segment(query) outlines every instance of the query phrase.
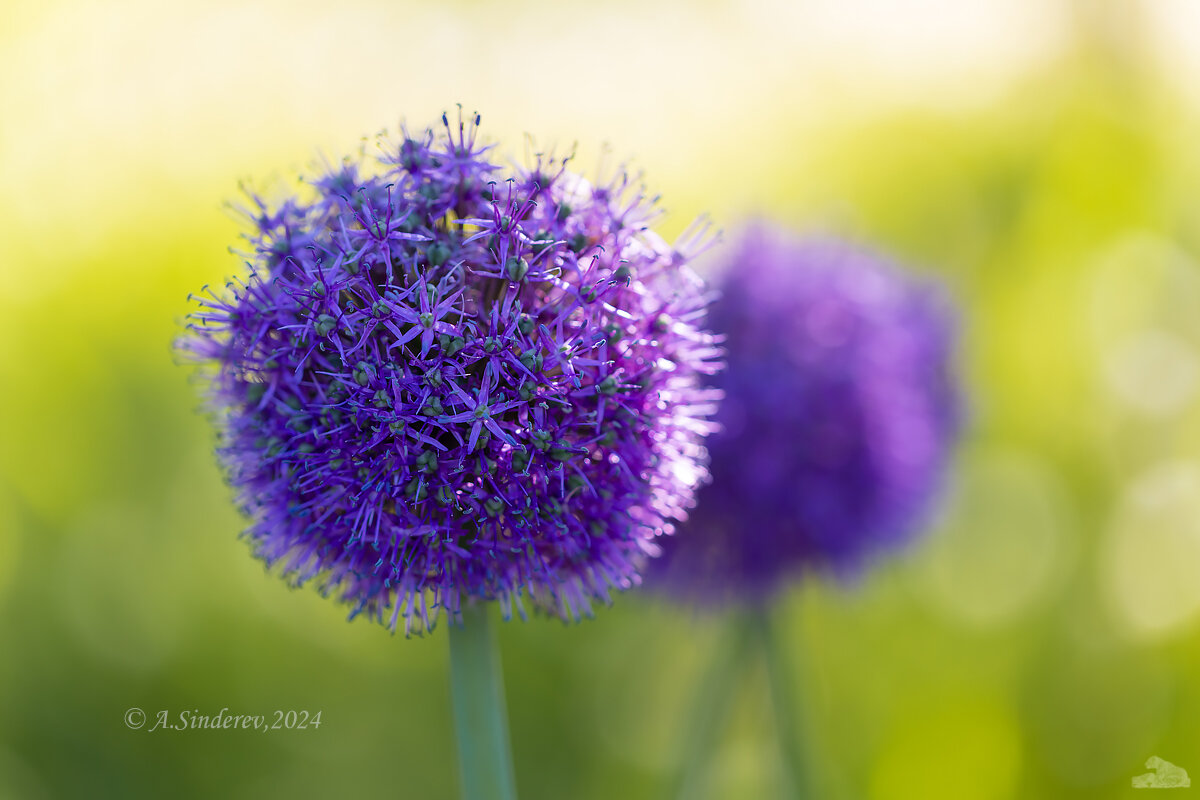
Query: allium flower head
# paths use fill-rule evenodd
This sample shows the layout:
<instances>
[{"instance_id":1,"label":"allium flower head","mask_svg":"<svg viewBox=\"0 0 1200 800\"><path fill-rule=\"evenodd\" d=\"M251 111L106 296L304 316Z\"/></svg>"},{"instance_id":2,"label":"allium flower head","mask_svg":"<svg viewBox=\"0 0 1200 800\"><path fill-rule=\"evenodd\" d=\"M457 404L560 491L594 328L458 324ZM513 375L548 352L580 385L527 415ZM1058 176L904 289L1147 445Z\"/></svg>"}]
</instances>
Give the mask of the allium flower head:
<instances>
[{"instance_id":1,"label":"allium flower head","mask_svg":"<svg viewBox=\"0 0 1200 800\"><path fill-rule=\"evenodd\" d=\"M959 427L959 400L951 374L955 325L947 301L937 288L906 277L874 255L834 240L799 241L761 225L751 228L727 256L718 282L722 295L709 312L712 329L725 337L727 367L710 382L726 394L716 417L723 429L709 438L712 482L699 491L697 506L678 534L662 542L668 552L651 568L664 586L702 604L767 599L788 577L810 568L846 576L856 574L871 555L898 545L919 526L930 507Z\"/></svg>"},{"instance_id":2,"label":"allium flower head","mask_svg":"<svg viewBox=\"0 0 1200 800\"><path fill-rule=\"evenodd\" d=\"M441 609L456 617L465 601L494 600L525 615L521 596L568 619L589 612L589 602L637 582L639 557L684 514L704 473L702 442L712 405L700 375L714 369L717 352L702 326L708 295L686 262L704 245L703 226L693 227L674 248L649 230L655 206L626 175L593 185L566 170L566 160L541 157L529 168L503 168L477 136L478 119L455 125L443 116L443 128L381 140L381 158L353 157L313 178L306 193L272 205L252 195L249 276L203 298L183 348L213 368L212 398L221 434L220 456L250 524L245 533L257 554L297 584L311 581L385 624L418 633L431 628Z\"/></svg>"}]
</instances>

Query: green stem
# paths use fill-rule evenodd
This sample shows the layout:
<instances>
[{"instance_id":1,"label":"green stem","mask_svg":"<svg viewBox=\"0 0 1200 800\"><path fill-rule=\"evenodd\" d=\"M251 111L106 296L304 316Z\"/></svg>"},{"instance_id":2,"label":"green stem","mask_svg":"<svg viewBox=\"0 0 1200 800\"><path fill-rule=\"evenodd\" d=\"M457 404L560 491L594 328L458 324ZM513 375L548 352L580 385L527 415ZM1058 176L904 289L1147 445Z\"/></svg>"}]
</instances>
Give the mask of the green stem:
<instances>
[{"instance_id":1,"label":"green stem","mask_svg":"<svg viewBox=\"0 0 1200 800\"><path fill-rule=\"evenodd\" d=\"M740 683L739 679L745 663L748 639L748 626L740 618L734 619L718 646L696 691L688 713L684 739L678 763L678 771L668 797L691 800L703 795L704 776L710 764L732 702Z\"/></svg>"},{"instance_id":2,"label":"green stem","mask_svg":"<svg viewBox=\"0 0 1200 800\"><path fill-rule=\"evenodd\" d=\"M515 800L516 796L500 661L495 633L490 629L486 605L474 605L463 608L461 625L449 624L450 671L453 708L459 755L460 778L463 800Z\"/></svg>"},{"instance_id":3,"label":"green stem","mask_svg":"<svg viewBox=\"0 0 1200 800\"><path fill-rule=\"evenodd\" d=\"M768 682L776 724L780 752L791 797L798 798L816 797L812 790L812 777L806 768L806 750L803 733L803 721L798 712L793 689L796 682L797 674L785 652L784 644L775 633L768 610L762 607L754 616L754 622L765 658Z\"/></svg>"}]
</instances>

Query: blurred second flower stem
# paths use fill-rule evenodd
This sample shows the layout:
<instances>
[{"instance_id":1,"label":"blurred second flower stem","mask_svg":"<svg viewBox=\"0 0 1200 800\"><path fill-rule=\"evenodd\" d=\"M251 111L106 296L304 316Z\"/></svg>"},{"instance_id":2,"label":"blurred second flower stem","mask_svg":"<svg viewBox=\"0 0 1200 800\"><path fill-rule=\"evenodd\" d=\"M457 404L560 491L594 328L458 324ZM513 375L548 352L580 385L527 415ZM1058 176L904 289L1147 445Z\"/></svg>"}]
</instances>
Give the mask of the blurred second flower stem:
<instances>
[{"instance_id":1,"label":"blurred second flower stem","mask_svg":"<svg viewBox=\"0 0 1200 800\"><path fill-rule=\"evenodd\" d=\"M463 608L461 624L448 624L452 701L458 749L461 796L464 800L515 800L516 796L502 674L496 637L490 625L486 606L481 604Z\"/></svg>"},{"instance_id":2,"label":"blurred second flower stem","mask_svg":"<svg viewBox=\"0 0 1200 800\"><path fill-rule=\"evenodd\" d=\"M750 628L744 624L734 624L729 626L711 657L706 671L697 689L685 722L678 769L673 786L668 797L672 800L686 800L702 796L713 754L729 715L730 708L735 698L739 681L745 670Z\"/></svg>"},{"instance_id":3,"label":"blurred second flower stem","mask_svg":"<svg viewBox=\"0 0 1200 800\"><path fill-rule=\"evenodd\" d=\"M812 797L812 779L806 763L808 754L804 734L804 719L797 709L794 687L797 675L792 661L786 653L786 642L781 640L772 623L772 616L768 608L760 608L750 618L762 646L781 759L791 797L803 800Z\"/></svg>"},{"instance_id":4,"label":"blurred second flower stem","mask_svg":"<svg viewBox=\"0 0 1200 800\"><path fill-rule=\"evenodd\" d=\"M708 669L697 688L687 721L675 784L669 796L677 800L693 800L706 794L704 787L718 741L741 683L750 673L750 668L761 654L764 660L777 737L777 745L783 769L783 796L792 800L808 800L816 796L805 732L805 718L796 704L795 686L799 678L795 665L773 625L771 609L761 605L731 616L726 633L712 655Z\"/></svg>"}]
</instances>

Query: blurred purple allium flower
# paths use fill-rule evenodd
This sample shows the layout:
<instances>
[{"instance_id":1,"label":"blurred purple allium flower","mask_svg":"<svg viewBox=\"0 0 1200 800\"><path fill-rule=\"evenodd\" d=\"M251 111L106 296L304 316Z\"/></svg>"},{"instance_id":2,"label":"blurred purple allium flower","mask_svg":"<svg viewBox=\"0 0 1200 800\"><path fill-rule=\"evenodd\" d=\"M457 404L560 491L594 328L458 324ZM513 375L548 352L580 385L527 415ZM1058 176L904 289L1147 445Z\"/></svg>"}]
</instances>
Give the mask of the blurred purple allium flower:
<instances>
[{"instance_id":1,"label":"blurred purple allium flower","mask_svg":"<svg viewBox=\"0 0 1200 800\"><path fill-rule=\"evenodd\" d=\"M726 368L710 382L726 394L716 418L723 429L709 438L712 482L700 489L697 506L677 535L661 541L667 553L650 567L656 582L687 600L708 606L728 601L764 602L793 575L812 568L847 577L858 573L870 556L899 545L926 520L959 430L960 402L952 373L956 322L946 297L936 286L915 281L871 254L836 240L801 241L761 224L748 229L738 247L726 254L718 283L722 294L708 314L712 330L725 336Z\"/></svg>"},{"instance_id":2,"label":"blurred purple allium flower","mask_svg":"<svg viewBox=\"0 0 1200 800\"><path fill-rule=\"evenodd\" d=\"M639 581L636 564L687 510L705 473L702 443L715 397L702 378L718 366L718 350L702 327L709 294L686 262L707 242L703 224L691 228L673 248L649 230L656 206L625 174L595 186L566 170L567 159L540 157L531 168L501 168L478 138L478 119L454 125L443 115L444 128L382 141L378 162L359 154L317 176L307 193L271 206L252 194L249 276L201 299L182 348L212 368L212 399L221 435L220 455L250 526L245 533L257 554L297 585L310 581L394 629L402 619L407 634L431 629L442 609L456 618L464 602L493 599L525 616L522 598L565 619L591 612L589 602Z\"/></svg>"}]
</instances>

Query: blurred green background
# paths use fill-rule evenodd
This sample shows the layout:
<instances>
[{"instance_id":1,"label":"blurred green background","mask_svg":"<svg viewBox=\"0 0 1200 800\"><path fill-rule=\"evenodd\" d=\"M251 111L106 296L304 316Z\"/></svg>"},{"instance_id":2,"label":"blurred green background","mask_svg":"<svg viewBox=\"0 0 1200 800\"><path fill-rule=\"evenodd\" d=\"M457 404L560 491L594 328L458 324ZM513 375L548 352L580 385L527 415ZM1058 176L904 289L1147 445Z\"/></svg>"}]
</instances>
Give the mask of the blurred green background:
<instances>
[{"instance_id":1,"label":"blurred green background","mask_svg":"<svg viewBox=\"0 0 1200 800\"><path fill-rule=\"evenodd\" d=\"M668 235L705 210L730 232L750 213L858 238L948 282L964 309L963 367L973 419L940 523L906 556L882 564L852 588L810 580L779 609L792 658L804 668L795 688L811 728L822 798L1123 798L1152 754L1200 774L1200 123L1200 15L1189 1L957 0L553 3L549 0L416 6L382 2L5 2L0 35L0 701L0 797L306 797L368 792L407 798L452 797L456 786L443 630L420 641L391 636L309 591L290 591L248 555L188 373L170 353L191 292L237 271L237 223L221 209L241 178L295 177L319 150L336 155L402 117L419 127L456 102L482 112L485 131L519 159L527 131L544 144L577 142L586 168L606 144L644 170L669 207ZM632 592L576 627L541 619L500 629L519 788L525 798L656 798L669 787L685 703L728 625ZM737 687L737 708L702 779L716 798L776 797L782 779L763 670L757 664ZM256 714L291 709L323 712L320 729L303 731L130 731L121 720L127 708Z\"/></svg>"}]
</instances>

